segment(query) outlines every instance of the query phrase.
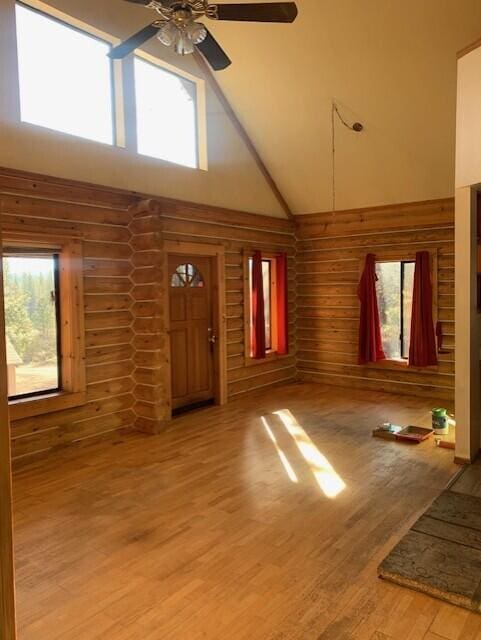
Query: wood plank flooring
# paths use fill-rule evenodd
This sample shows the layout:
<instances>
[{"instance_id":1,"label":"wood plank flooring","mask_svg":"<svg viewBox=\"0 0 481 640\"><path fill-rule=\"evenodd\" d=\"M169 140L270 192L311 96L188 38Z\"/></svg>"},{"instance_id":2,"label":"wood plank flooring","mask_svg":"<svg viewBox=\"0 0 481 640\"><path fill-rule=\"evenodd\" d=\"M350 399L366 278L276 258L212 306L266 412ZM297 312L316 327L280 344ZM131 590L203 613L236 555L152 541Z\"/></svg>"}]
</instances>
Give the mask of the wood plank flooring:
<instances>
[{"instance_id":1,"label":"wood plank flooring","mask_svg":"<svg viewBox=\"0 0 481 640\"><path fill-rule=\"evenodd\" d=\"M429 425L431 400L304 384L293 384L252 394L225 407L213 407L175 419L169 429L156 438L130 433L81 448L64 450L15 473L14 488L19 640L374 640L481 640L481 616L378 580L376 566L456 472L452 451L436 448L432 440L419 445L408 445L371 438L371 429L382 420Z\"/></svg>"}]
</instances>

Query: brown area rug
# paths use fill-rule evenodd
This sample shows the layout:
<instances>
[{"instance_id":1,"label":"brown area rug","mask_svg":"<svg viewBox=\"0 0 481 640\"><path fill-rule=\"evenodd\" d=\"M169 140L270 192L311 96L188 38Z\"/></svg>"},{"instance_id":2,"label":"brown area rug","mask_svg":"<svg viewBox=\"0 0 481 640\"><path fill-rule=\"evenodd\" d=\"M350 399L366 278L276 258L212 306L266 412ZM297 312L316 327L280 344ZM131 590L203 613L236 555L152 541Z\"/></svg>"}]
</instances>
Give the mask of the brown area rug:
<instances>
[{"instance_id":1,"label":"brown area rug","mask_svg":"<svg viewBox=\"0 0 481 640\"><path fill-rule=\"evenodd\" d=\"M379 576L400 585L411 588L473 611L481 611L481 498L452 491L447 489L435 501L379 566Z\"/></svg>"}]
</instances>

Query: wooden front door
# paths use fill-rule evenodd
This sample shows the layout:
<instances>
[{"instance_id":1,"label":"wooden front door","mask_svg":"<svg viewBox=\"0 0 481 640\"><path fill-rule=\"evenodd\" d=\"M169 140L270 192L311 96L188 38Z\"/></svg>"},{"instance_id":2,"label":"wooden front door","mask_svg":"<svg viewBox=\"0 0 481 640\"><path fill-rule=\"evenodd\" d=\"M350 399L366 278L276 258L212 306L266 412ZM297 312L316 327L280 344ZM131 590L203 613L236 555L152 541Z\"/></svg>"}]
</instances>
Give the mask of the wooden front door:
<instances>
[{"instance_id":1,"label":"wooden front door","mask_svg":"<svg viewBox=\"0 0 481 640\"><path fill-rule=\"evenodd\" d=\"M207 257L171 255L169 260L171 365L172 406L174 410L201 402L214 399L213 352L215 337L213 325L212 301L212 270L211 259Z\"/></svg>"}]
</instances>

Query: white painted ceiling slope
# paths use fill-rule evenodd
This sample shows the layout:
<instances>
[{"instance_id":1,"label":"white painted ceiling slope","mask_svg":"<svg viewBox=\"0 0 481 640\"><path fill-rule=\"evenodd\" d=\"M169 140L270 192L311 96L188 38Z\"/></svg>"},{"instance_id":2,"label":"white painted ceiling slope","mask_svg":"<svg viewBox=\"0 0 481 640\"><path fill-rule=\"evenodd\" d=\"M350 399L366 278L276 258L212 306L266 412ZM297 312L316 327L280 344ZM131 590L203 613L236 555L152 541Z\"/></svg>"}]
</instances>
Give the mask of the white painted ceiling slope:
<instances>
[{"instance_id":1,"label":"white painted ceiling slope","mask_svg":"<svg viewBox=\"0 0 481 640\"><path fill-rule=\"evenodd\" d=\"M481 36L481 2L477 0L297 0L300 15L293 25L209 22L210 27L234 62L230 68L217 74L218 81L246 128L284 196L295 213L326 211L332 209L331 102L335 99L346 119L362 121L366 130L359 135L337 126L337 209L345 209L448 197L454 194L456 79L456 52Z\"/></svg>"},{"instance_id":2,"label":"white painted ceiling slope","mask_svg":"<svg viewBox=\"0 0 481 640\"><path fill-rule=\"evenodd\" d=\"M481 36L481 0L296 0L300 15L292 25L208 21L208 25L232 59L233 65L215 76L292 210L298 214L332 210L331 103L334 98L346 119L364 123L365 131L359 135L337 125L337 210L448 197L454 194L456 80L456 52ZM279 216L284 214L212 91L207 92L209 172L190 172L172 165L121 153L116 149L99 149L92 155L90 145L63 138L61 146L53 134L19 126L5 105L15 83L14 0L0 0L0 57L3 62L0 71L0 151L1 164L14 167L214 205ZM54 7L122 39L152 21L156 14L123 0L43 0ZM192 56L179 57L153 39L144 46L149 53L198 75L203 76Z\"/></svg>"}]
</instances>

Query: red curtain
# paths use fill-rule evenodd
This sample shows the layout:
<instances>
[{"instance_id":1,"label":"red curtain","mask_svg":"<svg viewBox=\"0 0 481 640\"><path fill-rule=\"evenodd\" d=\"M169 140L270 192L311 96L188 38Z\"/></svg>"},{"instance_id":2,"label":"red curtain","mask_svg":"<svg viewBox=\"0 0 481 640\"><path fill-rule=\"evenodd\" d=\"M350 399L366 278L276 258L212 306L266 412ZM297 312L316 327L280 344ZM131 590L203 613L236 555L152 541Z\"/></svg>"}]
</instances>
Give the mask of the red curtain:
<instances>
[{"instance_id":1,"label":"red curtain","mask_svg":"<svg viewBox=\"0 0 481 640\"><path fill-rule=\"evenodd\" d=\"M409 359L409 365L420 367L436 365L438 363L436 349L436 342L432 311L432 287L430 273L430 256L428 251L416 252L413 294Z\"/></svg>"},{"instance_id":2,"label":"red curtain","mask_svg":"<svg viewBox=\"0 0 481 640\"><path fill-rule=\"evenodd\" d=\"M277 344L277 354L282 355L287 354L289 349L288 342L288 286L287 263L287 253L282 253L276 257L277 302L277 331L278 335Z\"/></svg>"},{"instance_id":3,"label":"red curtain","mask_svg":"<svg viewBox=\"0 0 481 640\"><path fill-rule=\"evenodd\" d=\"M266 357L265 336L265 325L264 302L262 260L261 251L255 251L253 256L252 265L252 295L251 304L252 314L251 337L251 354L254 359L262 359Z\"/></svg>"},{"instance_id":4,"label":"red curtain","mask_svg":"<svg viewBox=\"0 0 481 640\"><path fill-rule=\"evenodd\" d=\"M359 330L358 361L361 365L370 362L374 362L385 359L382 343L376 288L375 256L369 253L366 257L365 266L359 283L358 292L358 296L361 303Z\"/></svg>"}]
</instances>

